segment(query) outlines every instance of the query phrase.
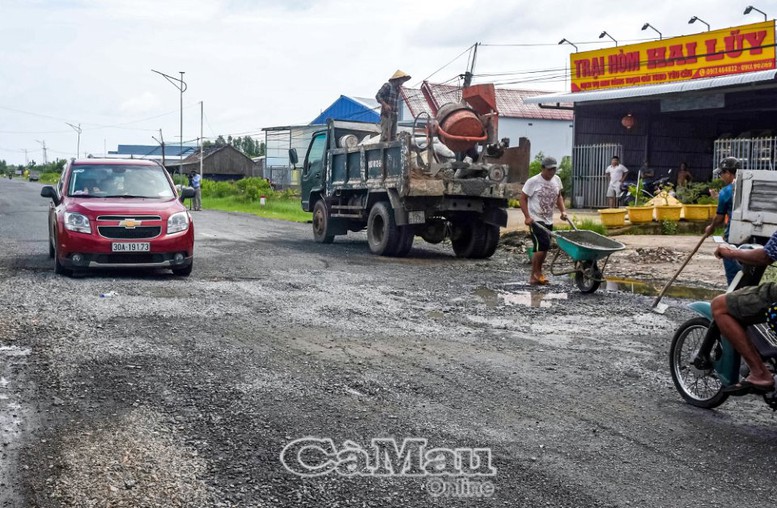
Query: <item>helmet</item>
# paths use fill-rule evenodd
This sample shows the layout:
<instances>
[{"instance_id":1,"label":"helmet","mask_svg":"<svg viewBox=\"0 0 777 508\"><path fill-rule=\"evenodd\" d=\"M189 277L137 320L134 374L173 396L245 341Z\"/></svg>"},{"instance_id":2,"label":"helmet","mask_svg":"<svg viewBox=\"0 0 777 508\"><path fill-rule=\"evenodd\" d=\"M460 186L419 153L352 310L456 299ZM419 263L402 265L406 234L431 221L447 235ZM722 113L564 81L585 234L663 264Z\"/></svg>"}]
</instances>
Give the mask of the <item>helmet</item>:
<instances>
[{"instance_id":1,"label":"helmet","mask_svg":"<svg viewBox=\"0 0 777 508\"><path fill-rule=\"evenodd\" d=\"M719 168L720 170L724 170L732 172L732 173L741 168L740 162L737 158L733 157L726 157L720 161Z\"/></svg>"}]
</instances>

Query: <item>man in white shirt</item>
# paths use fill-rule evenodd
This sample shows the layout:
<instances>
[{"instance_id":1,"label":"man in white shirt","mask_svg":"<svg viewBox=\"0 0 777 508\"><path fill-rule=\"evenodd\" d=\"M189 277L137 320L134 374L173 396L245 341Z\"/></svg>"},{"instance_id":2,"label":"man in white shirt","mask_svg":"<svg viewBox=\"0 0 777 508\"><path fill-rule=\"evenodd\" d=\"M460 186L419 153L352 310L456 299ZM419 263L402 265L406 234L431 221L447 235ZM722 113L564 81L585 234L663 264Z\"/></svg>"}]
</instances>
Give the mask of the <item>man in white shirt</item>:
<instances>
[{"instance_id":1,"label":"man in white shirt","mask_svg":"<svg viewBox=\"0 0 777 508\"><path fill-rule=\"evenodd\" d=\"M608 204L609 208L617 208L617 197L620 193L621 186L625 181L628 173L628 169L620 163L620 158L616 155L612 157L611 165L606 168L605 173L610 175L610 180L606 196L608 200Z\"/></svg>"},{"instance_id":2,"label":"man in white shirt","mask_svg":"<svg viewBox=\"0 0 777 508\"><path fill-rule=\"evenodd\" d=\"M548 231L553 228L553 214L554 206L558 206L562 220L567 220L563 196L560 194L563 187L561 180L556 174L557 162L555 158L547 157L542 160L541 172L527 180L522 189L519 199L521 209L525 217L525 224L530 227L534 250L531 262L532 270L529 283L533 285L545 285L549 282L542 272L542 267L550 246L550 235ZM540 227L538 223L547 228Z\"/></svg>"}]
</instances>

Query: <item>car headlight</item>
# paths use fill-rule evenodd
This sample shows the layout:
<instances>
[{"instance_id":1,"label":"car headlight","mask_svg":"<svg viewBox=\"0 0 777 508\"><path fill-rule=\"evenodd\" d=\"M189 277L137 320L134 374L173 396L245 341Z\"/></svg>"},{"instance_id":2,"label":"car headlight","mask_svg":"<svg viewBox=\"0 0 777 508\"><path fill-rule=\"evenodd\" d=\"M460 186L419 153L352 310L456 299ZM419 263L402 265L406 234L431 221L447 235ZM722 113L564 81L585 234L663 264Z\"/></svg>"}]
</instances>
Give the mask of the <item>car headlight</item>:
<instances>
[{"instance_id":1,"label":"car headlight","mask_svg":"<svg viewBox=\"0 0 777 508\"><path fill-rule=\"evenodd\" d=\"M186 230L189 225L189 218L187 212L180 212L172 215L168 218L167 225L167 233L171 234Z\"/></svg>"},{"instance_id":2,"label":"car headlight","mask_svg":"<svg viewBox=\"0 0 777 508\"><path fill-rule=\"evenodd\" d=\"M90 220L85 215L73 212L65 212L64 217L64 223L65 229L72 231L91 234Z\"/></svg>"}]
</instances>

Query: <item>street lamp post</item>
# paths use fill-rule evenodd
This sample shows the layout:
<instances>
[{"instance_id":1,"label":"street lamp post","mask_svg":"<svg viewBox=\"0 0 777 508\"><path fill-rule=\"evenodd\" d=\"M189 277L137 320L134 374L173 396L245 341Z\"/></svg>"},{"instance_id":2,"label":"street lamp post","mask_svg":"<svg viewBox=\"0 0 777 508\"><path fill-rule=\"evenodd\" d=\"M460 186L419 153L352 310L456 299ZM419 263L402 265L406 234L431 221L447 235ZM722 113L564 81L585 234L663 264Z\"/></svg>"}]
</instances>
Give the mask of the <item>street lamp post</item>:
<instances>
[{"instance_id":1,"label":"street lamp post","mask_svg":"<svg viewBox=\"0 0 777 508\"><path fill-rule=\"evenodd\" d=\"M694 16L689 19L688 24L692 24L696 21L698 21L702 23L707 26L707 31L710 31L710 25L706 22L700 18L696 17L698 16Z\"/></svg>"},{"instance_id":2,"label":"street lamp post","mask_svg":"<svg viewBox=\"0 0 777 508\"><path fill-rule=\"evenodd\" d=\"M753 11L754 10L760 13L764 16L764 21L768 20L767 14L759 9L751 5L748 5L744 11L744 15L751 14L749 13Z\"/></svg>"},{"instance_id":3,"label":"street lamp post","mask_svg":"<svg viewBox=\"0 0 777 508\"><path fill-rule=\"evenodd\" d=\"M618 45L618 41L611 36L610 34L603 30L599 36L599 40L600 39L606 36L610 38L614 43L615 41L616 48Z\"/></svg>"},{"instance_id":4,"label":"street lamp post","mask_svg":"<svg viewBox=\"0 0 777 508\"><path fill-rule=\"evenodd\" d=\"M662 33L659 31L648 22L647 22L642 26L641 30L643 31L647 29L648 28L650 28L654 31L659 34L659 39L662 40Z\"/></svg>"},{"instance_id":5,"label":"street lamp post","mask_svg":"<svg viewBox=\"0 0 777 508\"><path fill-rule=\"evenodd\" d=\"M184 72L179 70L180 78L176 78L152 69L151 71L161 75L177 88L180 92L180 124L179 155L179 175L183 175L182 174L183 148L182 150L183 136L182 132L183 126L183 94L187 89L187 85L183 79Z\"/></svg>"},{"instance_id":6,"label":"street lamp post","mask_svg":"<svg viewBox=\"0 0 777 508\"><path fill-rule=\"evenodd\" d=\"M562 38L560 42L557 44L561 45L564 44L568 44L574 47L575 48L575 52L578 52L578 46L564 38Z\"/></svg>"},{"instance_id":7,"label":"street lamp post","mask_svg":"<svg viewBox=\"0 0 777 508\"><path fill-rule=\"evenodd\" d=\"M82 131L82 130L80 126L80 122L77 126L73 124L67 122L65 123L74 129L77 134L77 145L76 158L80 158L80 138Z\"/></svg>"}]
</instances>

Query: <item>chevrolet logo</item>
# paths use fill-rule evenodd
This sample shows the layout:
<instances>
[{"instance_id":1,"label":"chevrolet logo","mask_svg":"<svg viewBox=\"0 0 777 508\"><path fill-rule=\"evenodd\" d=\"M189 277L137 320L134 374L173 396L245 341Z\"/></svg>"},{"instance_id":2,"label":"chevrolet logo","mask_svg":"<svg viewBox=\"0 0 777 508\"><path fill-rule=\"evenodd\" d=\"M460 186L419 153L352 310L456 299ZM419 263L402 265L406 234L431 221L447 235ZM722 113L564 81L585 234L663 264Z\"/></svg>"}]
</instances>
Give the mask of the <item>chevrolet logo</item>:
<instances>
[{"instance_id":1,"label":"chevrolet logo","mask_svg":"<svg viewBox=\"0 0 777 508\"><path fill-rule=\"evenodd\" d=\"M122 226L127 229L133 229L141 225L142 221L135 220L130 218L131 219L126 219L119 222L119 226Z\"/></svg>"}]
</instances>

